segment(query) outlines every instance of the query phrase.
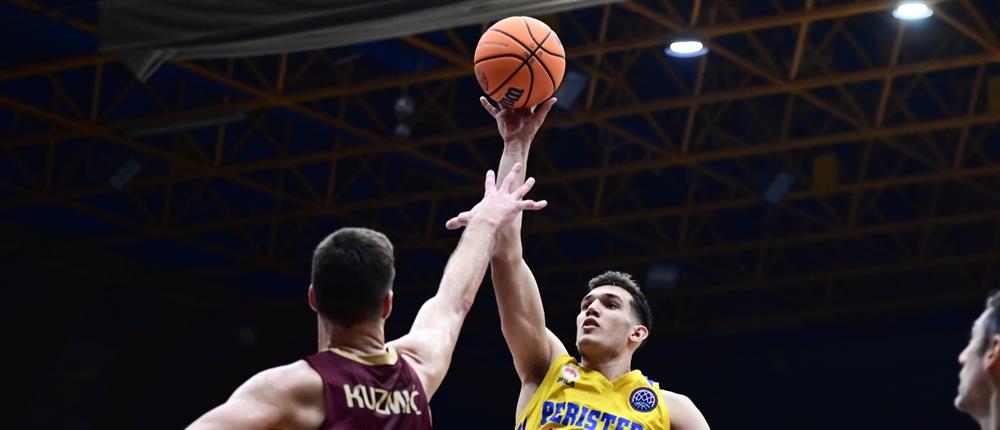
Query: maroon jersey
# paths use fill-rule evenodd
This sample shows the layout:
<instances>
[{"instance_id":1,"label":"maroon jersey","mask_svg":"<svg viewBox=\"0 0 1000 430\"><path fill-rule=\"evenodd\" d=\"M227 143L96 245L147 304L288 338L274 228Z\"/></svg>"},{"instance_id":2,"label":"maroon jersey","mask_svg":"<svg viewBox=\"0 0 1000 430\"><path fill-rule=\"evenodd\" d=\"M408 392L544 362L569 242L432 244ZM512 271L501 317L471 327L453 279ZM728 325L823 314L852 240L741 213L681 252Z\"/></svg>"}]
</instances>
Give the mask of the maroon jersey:
<instances>
[{"instance_id":1,"label":"maroon jersey","mask_svg":"<svg viewBox=\"0 0 1000 430\"><path fill-rule=\"evenodd\" d=\"M305 358L312 368L321 375L324 385L325 419L320 429L327 430L383 429L402 429L431 430L431 418L428 400L417 374L406 361L391 348L386 355L377 357L358 357L348 353L336 350L323 351Z\"/></svg>"}]
</instances>

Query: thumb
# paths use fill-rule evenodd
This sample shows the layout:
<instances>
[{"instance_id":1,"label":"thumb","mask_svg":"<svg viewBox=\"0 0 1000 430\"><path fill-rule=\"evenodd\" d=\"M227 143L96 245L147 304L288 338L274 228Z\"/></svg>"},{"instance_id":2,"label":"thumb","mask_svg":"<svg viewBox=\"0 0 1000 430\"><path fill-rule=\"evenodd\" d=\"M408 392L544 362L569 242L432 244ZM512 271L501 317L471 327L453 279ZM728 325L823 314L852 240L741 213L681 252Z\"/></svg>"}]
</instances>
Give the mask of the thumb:
<instances>
[{"instance_id":1,"label":"thumb","mask_svg":"<svg viewBox=\"0 0 1000 430\"><path fill-rule=\"evenodd\" d=\"M448 230L454 230L466 226L471 215L471 211L465 211L454 217L448 220L445 225Z\"/></svg>"},{"instance_id":2,"label":"thumb","mask_svg":"<svg viewBox=\"0 0 1000 430\"><path fill-rule=\"evenodd\" d=\"M463 227L463 226L461 222L458 217L453 217L445 223L445 225L446 229L451 230L455 230L460 228Z\"/></svg>"}]
</instances>

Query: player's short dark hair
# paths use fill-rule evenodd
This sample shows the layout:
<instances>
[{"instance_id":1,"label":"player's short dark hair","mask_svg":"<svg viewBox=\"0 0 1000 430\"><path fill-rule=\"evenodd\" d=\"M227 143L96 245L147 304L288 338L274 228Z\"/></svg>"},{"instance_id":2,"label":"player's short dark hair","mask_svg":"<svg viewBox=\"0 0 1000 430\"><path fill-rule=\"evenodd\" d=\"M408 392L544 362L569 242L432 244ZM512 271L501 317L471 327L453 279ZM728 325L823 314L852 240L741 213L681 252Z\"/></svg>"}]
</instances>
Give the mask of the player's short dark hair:
<instances>
[{"instance_id":1,"label":"player's short dark hair","mask_svg":"<svg viewBox=\"0 0 1000 430\"><path fill-rule=\"evenodd\" d=\"M983 337L979 353L982 354L987 350L992 336L1000 334L1000 312L997 311L1000 309L1000 291L993 291L987 299L986 304L986 314L983 323Z\"/></svg>"},{"instance_id":2,"label":"player's short dark hair","mask_svg":"<svg viewBox=\"0 0 1000 430\"><path fill-rule=\"evenodd\" d=\"M638 284L629 273L615 271L607 271L591 279L588 283L588 291L592 291L596 288L603 286L617 286L627 291L631 297L631 308L633 316L638 323L645 326L651 334L652 331L653 319L650 306L644 294L640 289ZM640 346L645 344L645 339Z\"/></svg>"},{"instance_id":3,"label":"player's short dark hair","mask_svg":"<svg viewBox=\"0 0 1000 430\"><path fill-rule=\"evenodd\" d=\"M327 319L341 326L350 327L367 320L375 318L381 311L382 300L391 288L395 276L393 246L387 237L379 232L364 228L341 228L328 236L318 245L313 254L311 281L314 289L318 311Z\"/></svg>"}]
</instances>

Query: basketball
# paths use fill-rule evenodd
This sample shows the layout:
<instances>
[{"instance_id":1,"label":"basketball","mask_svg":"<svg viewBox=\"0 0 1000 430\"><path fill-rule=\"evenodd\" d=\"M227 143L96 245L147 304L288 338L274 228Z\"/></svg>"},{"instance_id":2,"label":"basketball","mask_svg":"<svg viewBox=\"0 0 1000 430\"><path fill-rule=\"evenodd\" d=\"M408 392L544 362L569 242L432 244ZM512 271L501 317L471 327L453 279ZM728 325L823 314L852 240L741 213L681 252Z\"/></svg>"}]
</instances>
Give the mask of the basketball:
<instances>
[{"instance_id":1,"label":"basketball","mask_svg":"<svg viewBox=\"0 0 1000 430\"><path fill-rule=\"evenodd\" d=\"M475 76L487 96L505 108L531 108L552 96L561 83L565 70L565 51L556 33L543 22L531 17L508 17L494 24L481 37L475 50L474 61Z\"/></svg>"}]
</instances>

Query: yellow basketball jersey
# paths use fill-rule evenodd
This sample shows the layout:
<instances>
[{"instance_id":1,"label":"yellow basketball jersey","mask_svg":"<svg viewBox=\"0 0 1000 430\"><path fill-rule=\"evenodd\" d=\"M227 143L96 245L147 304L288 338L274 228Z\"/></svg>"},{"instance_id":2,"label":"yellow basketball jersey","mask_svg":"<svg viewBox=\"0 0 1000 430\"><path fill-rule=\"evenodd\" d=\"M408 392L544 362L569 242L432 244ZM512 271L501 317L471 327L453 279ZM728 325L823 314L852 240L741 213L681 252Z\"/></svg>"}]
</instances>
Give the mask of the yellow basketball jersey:
<instances>
[{"instance_id":1,"label":"yellow basketball jersey","mask_svg":"<svg viewBox=\"0 0 1000 430\"><path fill-rule=\"evenodd\" d=\"M659 384L648 379L638 370L634 370L613 381L609 381L599 372L580 367L574 358L568 355L562 355L553 361L537 390L516 423L516 430L558 429L617 430L669 430L669 414L660 392Z\"/></svg>"}]
</instances>

